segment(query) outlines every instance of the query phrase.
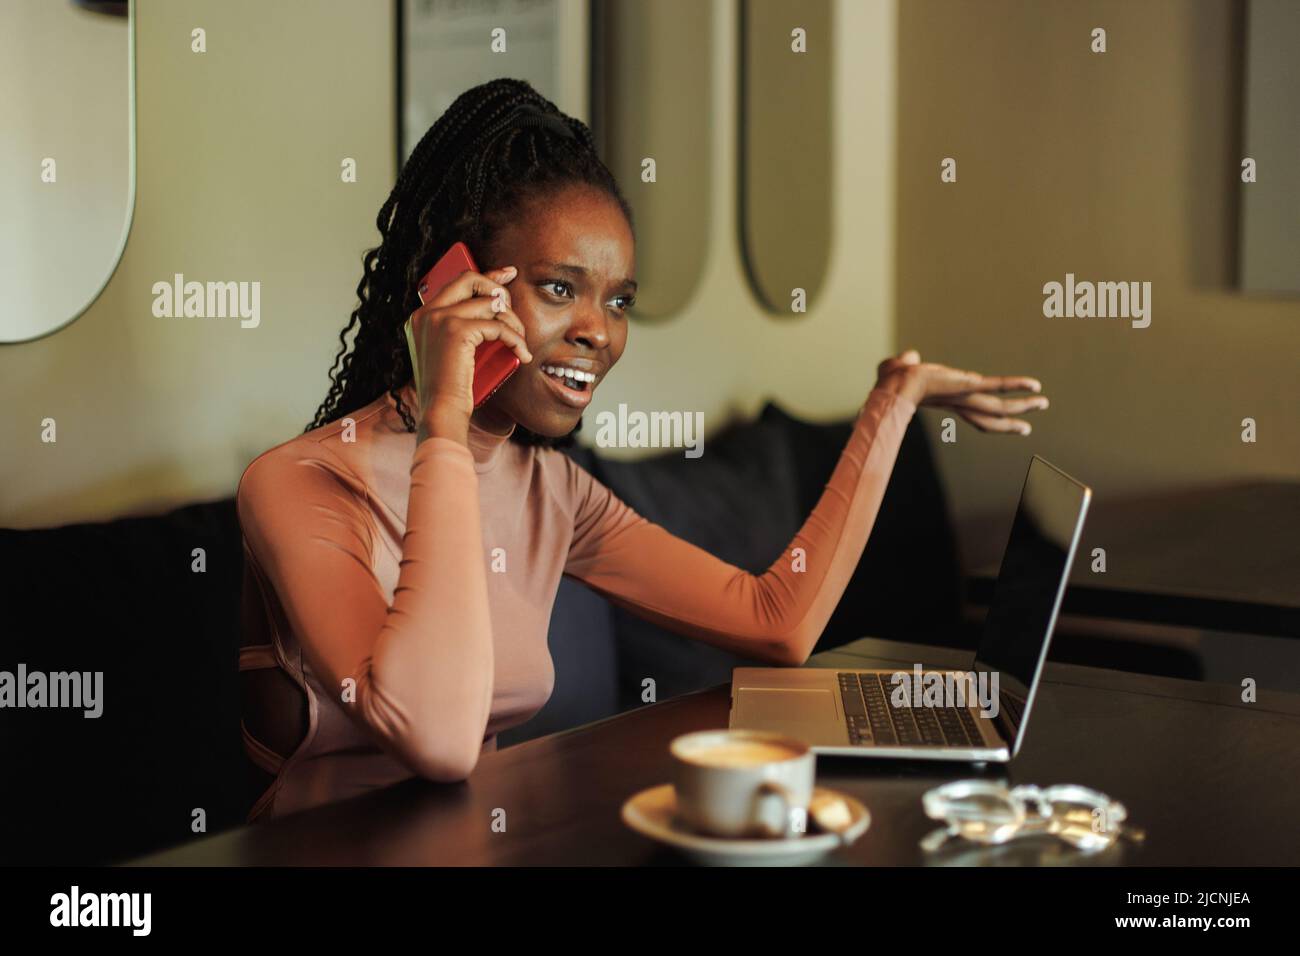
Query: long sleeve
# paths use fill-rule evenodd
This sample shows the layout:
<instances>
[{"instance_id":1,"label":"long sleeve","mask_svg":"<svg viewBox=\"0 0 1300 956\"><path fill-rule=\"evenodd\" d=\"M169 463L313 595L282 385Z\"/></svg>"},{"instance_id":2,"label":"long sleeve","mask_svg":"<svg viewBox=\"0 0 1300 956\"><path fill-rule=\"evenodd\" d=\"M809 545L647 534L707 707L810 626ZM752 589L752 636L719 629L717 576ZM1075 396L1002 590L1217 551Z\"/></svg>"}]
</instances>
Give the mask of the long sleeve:
<instances>
[{"instance_id":1,"label":"long sleeve","mask_svg":"<svg viewBox=\"0 0 1300 956\"><path fill-rule=\"evenodd\" d=\"M430 779L461 779L472 770L481 748L492 702L494 661L485 567L480 557L480 513L473 457L467 448L447 439L429 438L417 446L411 461L408 511L397 582L391 607L375 574L373 557L377 536L362 483L330 451L318 446L308 455L276 448L253 461L241 480L236 503L248 550L272 586L286 621L324 687L336 689L343 708L373 734L380 746L415 772ZM344 682L354 680L353 697Z\"/></svg>"},{"instance_id":2,"label":"long sleeve","mask_svg":"<svg viewBox=\"0 0 1300 956\"><path fill-rule=\"evenodd\" d=\"M795 537L764 573L758 576L727 563L636 514L609 489L575 465L569 476L575 503L575 535L565 570L615 603L659 625L744 656L788 664L802 664L823 631L857 565L878 512L906 428L917 407L910 400L875 388L859 413L849 439L819 501Z\"/></svg>"}]
</instances>

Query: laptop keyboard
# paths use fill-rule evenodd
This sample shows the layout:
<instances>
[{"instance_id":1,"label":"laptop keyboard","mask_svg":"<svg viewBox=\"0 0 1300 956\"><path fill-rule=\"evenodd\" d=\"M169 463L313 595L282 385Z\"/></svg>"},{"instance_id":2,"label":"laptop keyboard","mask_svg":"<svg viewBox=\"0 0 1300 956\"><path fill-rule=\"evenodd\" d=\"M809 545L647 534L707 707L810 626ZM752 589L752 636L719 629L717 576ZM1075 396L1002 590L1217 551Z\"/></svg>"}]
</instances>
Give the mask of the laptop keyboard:
<instances>
[{"instance_id":1,"label":"laptop keyboard","mask_svg":"<svg viewBox=\"0 0 1300 956\"><path fill-rule=\"evenodd\" d=\"M1023 720L1023 706L1021 701L1008 694L1002 695L1000 704L1008 713L1012 726L1019 727Z\"/></svg>"},{"instance_id":2,"label":"laptop keyboard","mask_svg":"<svg viewBox=\"0 0 1300 956\"><path fill-rule=\"evenodd\" d=\"M945 707L893 707L890 702L890 694L896 689L884 679L889 675L873 673L839 672L838 681L851 744L859 745L890 746L906 746L985 747L969 708Z\"/></svg>"}]
</instances>

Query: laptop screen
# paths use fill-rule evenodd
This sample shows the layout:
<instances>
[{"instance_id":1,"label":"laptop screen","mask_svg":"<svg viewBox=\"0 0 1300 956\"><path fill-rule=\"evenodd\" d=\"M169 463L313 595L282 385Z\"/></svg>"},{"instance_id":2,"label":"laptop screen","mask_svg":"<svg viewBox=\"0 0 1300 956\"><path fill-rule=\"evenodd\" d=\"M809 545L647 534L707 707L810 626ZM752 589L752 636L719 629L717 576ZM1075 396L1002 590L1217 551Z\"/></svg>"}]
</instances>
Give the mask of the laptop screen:
<instances>
[{"instance_id":1,"label":"laptop screen","mask_svg":"<svg viewBox=\"0 0 1300 956\"><path fill-rule=\"evenodd\" d=\"M1032 697L1042 667L1091 494L1089 489L1035 455L1029 468L977 652L975 671L998 672L999 712L1005 738L1013 742L1013 754L1019 747Z\"/></svg>"}]
</instances>

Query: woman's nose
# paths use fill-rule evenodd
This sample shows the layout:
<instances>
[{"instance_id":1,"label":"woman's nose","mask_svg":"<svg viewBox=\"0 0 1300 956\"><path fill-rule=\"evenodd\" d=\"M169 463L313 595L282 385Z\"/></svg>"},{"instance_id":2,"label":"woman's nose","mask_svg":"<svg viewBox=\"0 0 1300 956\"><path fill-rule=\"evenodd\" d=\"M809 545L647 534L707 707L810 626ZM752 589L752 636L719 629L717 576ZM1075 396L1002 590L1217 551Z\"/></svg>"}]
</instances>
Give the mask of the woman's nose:
<instances>
[{"instance_id":1,"label":"woman's nose","mask_svg":"<svg viewBox=\"0 0 1300 956\"><path fill-rule=\"evenodd\" d=\"M573 311L571 323L565 337L569 342L582 345L593 350L600 350L606 348L609 342L608 327L608 319L602 309L579 304Z\"/></svg>"}]
</instances>

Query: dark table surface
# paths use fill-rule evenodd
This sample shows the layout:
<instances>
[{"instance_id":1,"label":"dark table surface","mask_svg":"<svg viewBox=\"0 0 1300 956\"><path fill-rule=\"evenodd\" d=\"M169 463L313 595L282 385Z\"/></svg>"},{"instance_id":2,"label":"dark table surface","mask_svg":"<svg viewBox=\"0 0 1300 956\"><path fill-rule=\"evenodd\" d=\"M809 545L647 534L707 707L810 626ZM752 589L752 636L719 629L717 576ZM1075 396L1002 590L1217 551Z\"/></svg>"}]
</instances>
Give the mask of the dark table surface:
<instances>
[{"instance_id":1,"label":"dark table surface","mask_svg":"<svg viewBox=\"0 0 1300 956\"><path fill-rule=\"evenodd\" d=\"M817 782L855 795L869 807L874 822L859 842L826 858L827 864L948 865L991 864L1300 865L1300 795L1300 696L1263 690L1257 703L1242 703L1240 689L1049 662L1021 752L1011 765L981 774L1018 784L1078 783L1099 789L1128 805L1130 821L1148 831L1144 844L1121 843L1091 857L1041 840L987 850L952 844L938 854L924 855L917 842L936 827L921 811L922 792L945 781L979 775L968 765L820 757ZM264 824L241 827L131 862L145 866L208 865L673 865L683 859L625 828L618 813L630 794L669 780L668 741L682 733L727 725L730 689L724 686L652 705L603 721L487 754L466 783L445 786L416 780ZM866 639L814 658L811 667L969 666L968 653ZM506 832L493 832L501 811L505 812Z\"/></svg>"},{"instance_id":2,"label":"dark table surface","mask_svg":"<svg viewBox=\"0 0 1300 956\"><path fill-rule=\"evenodd\" d=\"M1300 482L1244 482L1113 500L1095 497L1086 521L1062 609L1063 613L1300 638ZM981 560L971 579L970 598L987 605L998 573L998 560ZM1106 549L1106 573L1092 572L1094 548Z\"/></svg>"}]
</instances>

